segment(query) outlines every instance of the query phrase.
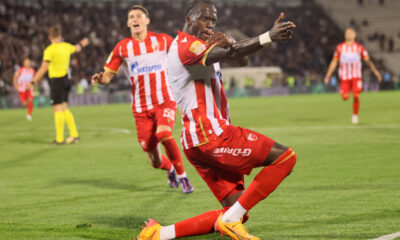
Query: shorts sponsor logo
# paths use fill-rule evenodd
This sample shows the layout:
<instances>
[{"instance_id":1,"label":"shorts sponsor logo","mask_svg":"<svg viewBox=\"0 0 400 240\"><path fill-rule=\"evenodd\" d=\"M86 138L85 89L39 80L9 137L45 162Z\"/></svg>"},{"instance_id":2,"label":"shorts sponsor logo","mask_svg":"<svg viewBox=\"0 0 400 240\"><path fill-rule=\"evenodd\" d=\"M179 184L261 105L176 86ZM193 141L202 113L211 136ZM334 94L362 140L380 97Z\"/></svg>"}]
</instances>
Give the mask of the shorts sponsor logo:
<instances>
[{"instance_id":1,"label":"shorts sponsor logo","mask_svg":"<svg viewBox=\"0 0 400 240\"><path fill-rule=\"evenodd\" d=\"M222 147L220 148L216 148L213 153L213 155L216 155L229 154L233 156L242 156L247 157L245 156L250 156L252 150L248 148L236 148Z\"/></svg>"},{"instance_id":2,"label":"shorts sponsor logo","mask_svg":"<svg viewBox=\"0 0 400 240\"><path fill-rule=\"evenodd\" d=\"M257 135L252 133L248 133L250 134L247 134L247 139L250 141L257 141L258 139Z\"/></svg>"}]
</instances>

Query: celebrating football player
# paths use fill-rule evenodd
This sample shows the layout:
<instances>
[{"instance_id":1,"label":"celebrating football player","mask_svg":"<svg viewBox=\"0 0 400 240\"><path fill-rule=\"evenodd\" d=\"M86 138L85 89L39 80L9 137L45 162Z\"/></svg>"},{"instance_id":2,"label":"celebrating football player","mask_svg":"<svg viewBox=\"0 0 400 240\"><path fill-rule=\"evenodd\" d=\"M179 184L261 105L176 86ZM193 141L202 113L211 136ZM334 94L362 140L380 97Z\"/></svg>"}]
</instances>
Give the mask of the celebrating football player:
<instances>
[{"instance_id":1,"label":"celebrating football player","mask_svg":"<svg viewBox=\"0 0 400 240\"><path fill-rule=\"evenodd\" d=\"M167 170L168 176L168 181L171 188L176 188L180 185L182 189L183 193L190 193L194 190L184 170L180 153L178 146L172 135L172 131L174 126L176 113L176 102L170 87L168 79L167 62L167 54L173 40L169 35L162 33L154 33L146 29L150 21L149 14L147 9L140 5L134 5L128 11L127 26L130 28L131 36L122 40L115 46L107 60L103 72L93 75L92 79L92 83L108 84L122 65L127 68L126 72L131 83L132 105L132 109L136 124L137 134L138 140L142 148L147 154L151 165L155 168ZM162 155L159 143L163 145L167 156Z\"/></svg>"},{"instance_id":2,"label":"celebrating football player","mask_svg":"<svg viewBox=\"0 0 400 240\"><path fill-rule=\"evenodd\" d=\"M296 162L296 154L292 149L278 143L264 135L248 129L231 125L227 101L224 93L219 62L227 60L237 60L264 48L273 42L279 42L289 40L292 36L292 31L296 26L291 22L284 22L283 12L275 22L271 30L255 37L236 42L221 33L214 33L214 29L217 19L217 10L211 0L192 0L187 5L185 13L185 25L173 42L168 53L168 68L171 87L177 100L178 106L183 116L183 127L182 142L185 154L189 160L207 184L223 208L218 210L209 211L197 216L169 226L161 226L155 219L150 219L137 238L142 239L164 240L204 234L217 231L236 240L243 240L260 239L249 234L243 224L248 218L247 213L258 203L269 195L291 172ZM244 175L250 174L253 169L258 167L262 168L247 189L244 188Z\"/></svg>"}]
</instances>

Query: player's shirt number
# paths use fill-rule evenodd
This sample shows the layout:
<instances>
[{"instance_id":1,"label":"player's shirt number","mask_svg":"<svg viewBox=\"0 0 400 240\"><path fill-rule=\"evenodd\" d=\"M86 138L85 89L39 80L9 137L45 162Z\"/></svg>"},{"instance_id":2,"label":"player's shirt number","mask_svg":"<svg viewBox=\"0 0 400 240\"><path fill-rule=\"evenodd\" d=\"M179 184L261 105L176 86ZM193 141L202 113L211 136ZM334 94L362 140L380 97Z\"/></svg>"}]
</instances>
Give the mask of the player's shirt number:
<instances>
[{"instance_id":1,"label":"player's shirt number","mask_svg":"<svg viewBox=\"0 0 400 240\"><path fill-rule=\"evenodd\" d=\"M163 117L165 117L171 119L173 122L175 119L175 111L171 109L167 108L165 110L164 108Z\"/></svg>"}]
</instances>

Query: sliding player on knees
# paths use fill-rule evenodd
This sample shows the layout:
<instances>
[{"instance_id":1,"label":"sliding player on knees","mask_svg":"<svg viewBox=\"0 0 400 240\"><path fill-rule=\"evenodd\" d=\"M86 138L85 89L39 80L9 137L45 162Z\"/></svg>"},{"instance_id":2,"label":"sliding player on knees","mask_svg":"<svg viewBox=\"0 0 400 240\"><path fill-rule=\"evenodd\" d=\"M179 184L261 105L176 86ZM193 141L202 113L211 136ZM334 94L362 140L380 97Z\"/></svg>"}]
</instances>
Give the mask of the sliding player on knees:
<instances>
[{"instance_id":1,"label":"sliding player on knees","mask_svg":"<svg viewBox=\"0 0 400 240\"><path fill-rule=\"evenodd\" d=\"M261 50L273 42L280 42L288 40L292 37L292 31L295 26L292 22L284 22L284 13L281 14L270 31L255 37L236 42L222 33L214 33L214 29L217 19L217 11L212 1L208 0L194 0L187 3L184 27L172 43L168 56L168 62L171 87L183 116L182 144L184 149L184 153L206 183L222 206L222 209L209 211L195 217L167 226L161 226L154 218L150 220L137 238L142 240L146 239L161 240L206 234L216 231L235 240L260 239L249 234L243 224L248 218L247 214L253 207L271 194L291 172L296 162L296 154L289 148L278 143L269 137L248 129L231 125L228 106L223 87L219 62L229 60L236 60L240 61L246 56ZM262 168L246 190L244 187L244 175L249 175L254 168Z\"/></svg>"},{"instance_id":2,"label":"sliding player on knees","mask_svg":"<svg viewBox=\"0 0 400 240\"><path fill-rule=\"evenodd\" d=\"M128 11L128 15L127 26L130 28L131 36L119 42L112 51L104 67L105 72L95 74L92 78L92 83L108 84L118 71L121 65L128 66L125 70L132 86L131 90L132 98L132 109L136 124L138 140L142 148L147 154L151 165L155 168L167 170L168 181L171 188L177 188L180 183L183 193L190 193L194 190L185 172L178 146L172 135L172 132L175 121L176 111L176 102L168 82L167 59L167 53L173 39L168 35L163 33L159 34L147 30L147 27L150 22L149 14L146 8L140 5L134 5ZM162 155L159 143L163 145L167 156Z\"/></svg>"}]
</instances>

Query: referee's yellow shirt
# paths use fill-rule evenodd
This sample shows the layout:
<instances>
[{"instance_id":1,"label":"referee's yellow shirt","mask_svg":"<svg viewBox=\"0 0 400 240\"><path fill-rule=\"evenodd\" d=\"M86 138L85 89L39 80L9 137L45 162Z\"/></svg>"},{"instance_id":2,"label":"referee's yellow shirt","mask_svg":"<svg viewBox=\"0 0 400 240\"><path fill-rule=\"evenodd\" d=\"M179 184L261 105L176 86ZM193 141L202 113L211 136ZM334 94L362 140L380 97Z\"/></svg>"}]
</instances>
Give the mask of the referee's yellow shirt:
<instances>
[{"instance_id":1,"label":"referee's yellow shirt","mask_svg":"<svg viewBox=\"0 0 400 240\"><path fill-rule=\"evenodd\" d=\"M44 51L43 61L45 61L49 62L49 66L48 71L50 79L51 78L58 78L66 76L69 68L70 58L71 54L75 52L75 46L69 43L64 42L61 42L57 43L53 43L47 47Z\"/></svg>"}]
</instances>

